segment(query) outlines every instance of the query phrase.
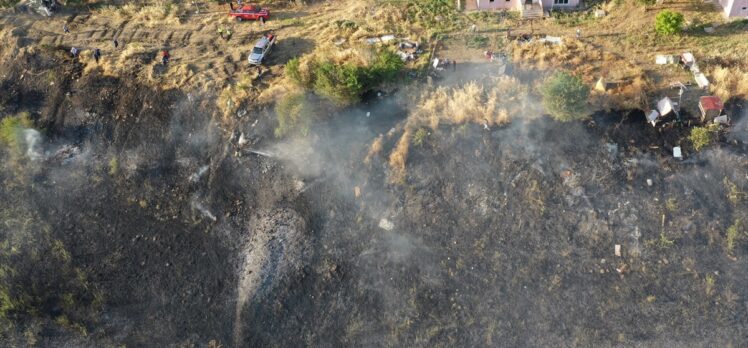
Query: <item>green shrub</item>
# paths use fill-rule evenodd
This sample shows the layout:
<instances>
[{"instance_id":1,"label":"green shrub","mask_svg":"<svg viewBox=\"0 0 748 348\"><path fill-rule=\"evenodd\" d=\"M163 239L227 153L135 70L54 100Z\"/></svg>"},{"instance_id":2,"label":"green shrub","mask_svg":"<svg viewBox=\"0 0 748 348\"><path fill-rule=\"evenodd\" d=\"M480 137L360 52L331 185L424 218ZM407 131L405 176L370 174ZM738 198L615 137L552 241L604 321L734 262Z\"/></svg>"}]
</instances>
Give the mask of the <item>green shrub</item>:
<instances>
[{"instance_id":1,"label":"green shrub","mask_svg":"<svg viewBox=\"0 0 748 348\"><path fill-rule=\"evenodd\" d=\"M688 138L691 142L695 150L698 151L712 143L714 141L716 132L714 128L710 127L695 127L691 129L690 134Z\"/></svg>"},{"instance_id":2,"label":"green shrub","mask_svg":"<svg viewBox=\"0 0 748 348\"><path fill-rule=\"evenodd\" d=\"M305 93L300 93L294 95L288 96L282 99L276 106L276 116L278 121L278 125L274 131L275 137L282 137L293 132L297 132L302 135L308 134L313 115L311 106Z\"/></svg>"},{"instance_id":3,"label":"green shrub","mask_svg":"<svg viewBox=\"0 0 748 348\"><path fill-rule=\"evenodd\" d=\"M362 92L364 91L363 78L365 78L364 71L362 68L350 63L340 64L336 64L329 62L318 65L315 69L313 89L318 95L326 97L339 105L344 105L353 103L358 101Z\"/></svg>"},{"instance_id":4,"label":"green shrub","mask_svg":"<svg viewBox=\"0 0 748 348\"><path fill-rule=\"evenodd\" d=\"M21 0L0 0L0 8L9 8L14 6Z\"/></svg>"},{"instance_id":5,"label":"green shrub","mask_svg":"<svg viewBox=\"0 0 748 348\"><path fill-rule=\"evenodd\" d=\"M461 25L460 16L453 1L449 0L410 0L407 5L407 16L410 21L415 22L428 29L441 30L445 30L456 29Z\"/></svg>"},{"instance_id":6,"label":"green shrub","mask_svg":"<svg viewBox=\"0 0 748 348\"><path fill-rule=\"evenodd\" d=\"M426 129L420 128L415 133L413 137L413 144L417 146L421 146L429 135L429 133Z\"/></svg>"},{"instance_id":7,"label":"green shrub","mask_svg":"<svg viewBox=\"0 0 748 348\"><path fill-rule=\"evenodd\" d=\"M732 253L736 244L739 240L740 236L742 235L742 231L741 227L740 220L735 220L733 224L728 227L726 234L726 248L728 253Z\"/></svg>"},{"instance_id":8,"label":"green shrub","mask_svg":"<svg viewBox=\"0 0 748 348\"><path fill-rule=\"evenodd\" d=\"M339 105L347 105L359 101L362 93L383 83L397 80L405 64L398 55L386 49L378 51L368 66L359 66L352 63L337 64L327 61L320 63L311 60L302 70L302 62L297 58L290 60L285 67L285 71L291 80L301 86L312 90L318 95L325 97Z\"/></svg>"},{"instance_id":9,"label":"green shrub","mask_svg":"<svg viewBox=\"0 0 748 348\"><path fill-rule=\"evenodd\" d=\"M553 75L544 85L541 89L543 97L543 104L548 112L557 120L562 121L567 121L578 120L586 118L587 101L589 94L589 88L577 77L564 72L560 72Z\"/></svg>"},{"instance_id":10,"label":"green shrub","mask_svg":"<svg viewBox=\"0 0 748 348\"><path fill-rule=\"evenodd\" d=\"M285 74L295 82L301 84L302 84L302 78L299 69L300 64L300 60L297 56L296 58L291 59L286 63L285 68Z\"/></svg>"},{"instance_id":11,"label":"green shrub","mask_svg":"<svg viewBox=\"0 0 748 348\"><path fill-rule=\"evenodd\" d=\"M367 85L372 87L384 82L390 82L396 80L404 66L404 63L398 55L388 50L380 50L368 70L367 75L371 78L367 81Z\"/></svg>"},{"instance_id":12,"label":"green shrub","mask_svg":"<svg viewBox=\"0 0 748 348\"><path fill-rule=\"evenodd\" d=\"M658 13L655 20L655 29L657 33L668 35L672 35L680 32L683 24L684 19L683 14L669 10L663 10Z\"/></svg>"},{"instance_id":13,"label":"green shrub","mask_svg":"<svg viewBox=\"0 0 748 348\"><path fill-rule=\"evenodd\" d=\"M28 113L19 113L21 114L6 117L0 121L0 141L13 151L18 151L21 145L20 138L22 129L32 128L33 126Z\"/></svg>"}]
</instances>

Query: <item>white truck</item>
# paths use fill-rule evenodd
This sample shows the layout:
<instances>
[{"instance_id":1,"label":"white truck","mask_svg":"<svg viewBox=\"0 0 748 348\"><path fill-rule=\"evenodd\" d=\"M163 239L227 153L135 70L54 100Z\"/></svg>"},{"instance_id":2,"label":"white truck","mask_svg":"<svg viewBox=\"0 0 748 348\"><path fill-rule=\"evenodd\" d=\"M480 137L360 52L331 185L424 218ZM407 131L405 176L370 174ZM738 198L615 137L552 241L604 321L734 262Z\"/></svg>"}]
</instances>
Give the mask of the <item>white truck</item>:
<instances>
[{"instance_id":1,"label":"white truck","mask_svg":"<svg viewBox=\"0 0 748 348\"><path fill-rule=\"evenodd\" d=\"M276 36L270 33L264 35L261 39L257 41L252 51L248 56L248 61L250 65L258 65L262 64L269 53L271 49L274 45L276 40Z\"/></svg>"}]
</instances>

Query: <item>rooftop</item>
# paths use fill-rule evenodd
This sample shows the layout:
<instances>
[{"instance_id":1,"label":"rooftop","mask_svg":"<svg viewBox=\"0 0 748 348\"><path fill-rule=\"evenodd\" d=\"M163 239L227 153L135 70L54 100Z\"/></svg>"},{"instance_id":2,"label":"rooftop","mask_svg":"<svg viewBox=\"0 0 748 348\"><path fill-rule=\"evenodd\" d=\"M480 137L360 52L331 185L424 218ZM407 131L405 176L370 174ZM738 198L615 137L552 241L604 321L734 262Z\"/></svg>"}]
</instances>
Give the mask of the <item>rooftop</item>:
<instances>
[{"instance_id":1,"label":"rooftop","mask_svg":"<svg viewBox=\"0 0 748 348\"><path fill-rule=\"evenodd\" d=\"M722 101L719 97L715 96L704 96L700 97L699 102L700 106L705 110L721 110L723 109L723 105Z\"/></svg>"}]
</instances>

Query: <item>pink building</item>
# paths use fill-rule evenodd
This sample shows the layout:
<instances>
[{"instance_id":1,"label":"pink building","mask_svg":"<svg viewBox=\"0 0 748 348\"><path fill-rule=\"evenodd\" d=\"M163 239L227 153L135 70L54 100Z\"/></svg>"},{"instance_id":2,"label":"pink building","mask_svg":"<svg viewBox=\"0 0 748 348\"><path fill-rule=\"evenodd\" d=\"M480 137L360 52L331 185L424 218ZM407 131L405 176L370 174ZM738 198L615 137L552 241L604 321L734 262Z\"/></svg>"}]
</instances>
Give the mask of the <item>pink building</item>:
<instances>
[{"instance_id":1,"label":"pink building","mask_svg":"<svg viewBox=\"0 0 748 348\"><path fill-rule=\"evenodd\" d=\"M718 0L723 9L723 14L727 17L748 18L748 0Z\"/></svg>"},{"instance_id":2,"label":"pink building","mask_svg":"<svg viewBox=\"0 0 748 348\"><path fill-rule=\"evenodd\" d=\"M524 17L542 17L544 12L554 9L571 8L578 6L581 0L467 0L467 8L472 8L470 2L475 2L474 9L481 10L500 10L500 9L520 11ZM748 1L748 0L721 0L724 1Z\"/></svg>"}]
</instances>

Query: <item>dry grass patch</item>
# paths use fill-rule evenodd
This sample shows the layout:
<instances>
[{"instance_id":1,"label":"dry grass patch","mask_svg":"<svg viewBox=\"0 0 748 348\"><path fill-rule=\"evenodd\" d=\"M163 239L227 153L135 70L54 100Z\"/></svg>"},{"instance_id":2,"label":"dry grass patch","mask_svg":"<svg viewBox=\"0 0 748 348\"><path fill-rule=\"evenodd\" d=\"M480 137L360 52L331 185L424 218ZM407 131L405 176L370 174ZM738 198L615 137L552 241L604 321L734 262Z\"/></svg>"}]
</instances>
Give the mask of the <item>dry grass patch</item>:
<instances>
[{"instance_id":1,"label":"dry grass patch","mask_svg":"<svg viewBox=\"0 0 748 348\"><path fill-rule=\"evenodd\" d=\"M160 0L153 3L144 5L131 3L126 4L122 6L107 6L97 10L97 13L102 16L122 20L126 20L141 23L145 26L150 28L163 25L178 25L182 23L182 18L186 12L185 6L184 2Z\"/></svg>"},{"instance_id":2,"label":"dry grass patch","mask_svg":"<svg viewBox=\"0 0 748 348\"><path fill-rule=\"evenodd\" d=\"M568 37L564 37L563 44L555 45L547 43L536 42L524 44L517 42L511 43L512 60L522 66L543 70L552 69L561 69L566 70L577 76L581 76L592 88L600 77L609 84L607 90L593 92L592 103L600 108L606 109L617 108L634 108L641 107L647 103L646 94L653 88L652 84L642 68L613 53L604 51L590 44Z\"/></svg>"},{"instance_id":3,"label":"dry grass patch","mask_svg":"<svg viewBox=\"0 0 748 348\"><path fill-rule=\"evenodd\" d=\"M411 133L411 129L406 129L397 143L393 151L390 153L388 162L390 171L388 179L391 184L403 184L407 173L406 164L410 145Z\"/></svg>"},{"instance_id":4,"label":"dry grass patch","mask_svg":"<svg viewBox=\"0 0 748 348\"><path fill-rule=\"evenodd\" d=\"M436 130L440 124L457 125L472 123L490 126L497 126L506 124L511 121L510 116L521 114L527 110L530 105L527 101L529 96L528 88L513 77L503 76L498 78L487 88L473 82L454 88L440 87L424 93L415 109L408 118L406 126L409 130L426 127Z\"/></svg>"},{"instance_id":5,"label":"dry grass patch","mask_svg":"<svg viewBox=\"0 0 748 348\"><path fill-rule=\"evenodd\" d=\"M712 81L710 90L725 101L729 100L732 97L748 98L748 71L745 70L739 67L716 67L707 71Z\"/></svg>"}]
</instances>

